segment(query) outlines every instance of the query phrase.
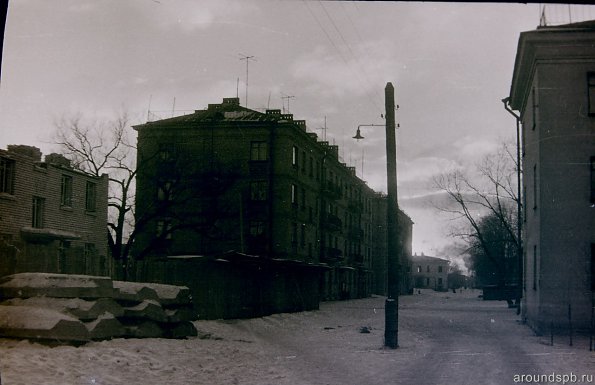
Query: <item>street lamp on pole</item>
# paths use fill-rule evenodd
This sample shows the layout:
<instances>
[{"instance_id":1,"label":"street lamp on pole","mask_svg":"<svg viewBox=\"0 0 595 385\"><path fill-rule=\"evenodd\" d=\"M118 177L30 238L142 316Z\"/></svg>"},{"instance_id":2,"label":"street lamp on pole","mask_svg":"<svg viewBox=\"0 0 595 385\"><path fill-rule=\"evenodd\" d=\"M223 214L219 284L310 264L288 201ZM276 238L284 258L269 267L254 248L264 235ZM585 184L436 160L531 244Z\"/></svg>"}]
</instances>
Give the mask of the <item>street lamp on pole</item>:
<instances>
[{"instance_id":1,"label":"street lamp on pole","mask_svg":"<svg viewBox=\"0 0 595 385\"><path fill-rule=\"evenodd\" d=\"M386 121L386 125L368 124L358 125L356 134L353 138L358 140L364 138L361 134L360 127L373 126L385 126L386 132L387 178L387 298L385 302L385 335L384 342L385 346L393 349L398 347L398 304L400 269L400 255L398 221L397 178L396 149L396 135L394 89L390 81L385 88L385 108L386 112L385 117Z\"/></svg>"}]
</instances>

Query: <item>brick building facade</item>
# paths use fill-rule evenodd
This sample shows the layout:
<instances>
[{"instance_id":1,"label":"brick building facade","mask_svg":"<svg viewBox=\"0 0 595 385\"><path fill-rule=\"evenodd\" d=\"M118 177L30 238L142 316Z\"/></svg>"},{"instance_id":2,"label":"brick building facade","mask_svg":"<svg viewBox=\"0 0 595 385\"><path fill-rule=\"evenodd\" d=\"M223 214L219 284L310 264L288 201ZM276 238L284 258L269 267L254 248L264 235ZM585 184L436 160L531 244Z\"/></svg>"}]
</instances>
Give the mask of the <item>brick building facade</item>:
<instances>
[{"instance_id":1,"label":"brick building facade","mask_svg":"<svg viewBox=\"0 0 595 385\"><path fill-rule=\"evenodd\" d=\"M65 158L57 154L48 154L43 162L41 151L35 147L19 145L9 145L7 150L0 150L0 256L3 260L0 275L26 271L35 271L69 273L83 273L107 275L109 271L109 260L107 256L107 202L108 180L107 174L100 177L91 176L74 169Z\"/></svg>"}]
</instances>

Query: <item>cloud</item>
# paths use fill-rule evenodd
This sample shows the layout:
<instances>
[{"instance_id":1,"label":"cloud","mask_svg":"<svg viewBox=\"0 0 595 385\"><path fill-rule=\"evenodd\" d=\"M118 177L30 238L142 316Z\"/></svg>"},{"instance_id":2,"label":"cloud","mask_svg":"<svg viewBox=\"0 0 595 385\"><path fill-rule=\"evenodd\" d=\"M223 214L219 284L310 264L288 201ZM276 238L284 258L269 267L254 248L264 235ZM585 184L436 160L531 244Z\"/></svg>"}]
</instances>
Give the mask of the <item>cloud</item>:
<instances>
[{"instance_id":1,"label":"cloud","mask_svg":"<svg viewBox=\"0 0 595 385\"><path fill-rule=\"evenodd\" d=\"M209 28L215 23L232 20L234 18L242 15L255 8L254 4L233 0L203 0L199 2L188 0L160 0L154 2L154 6L150 9L148 13L155 23L166 29L175 28L187 32Z\"/></svg>"},{"instance_id":2,"label":"cloud","mask_svg":"<svg viewBox=\"0 0 595 385\"><path fill-rule=\"evenodd\" d=\"M331 45L319 45L298 57L291 67L290 72L297 80L307 82L318 93L330 97L350 95L352 97L364 97L377 92L386 84L387 73L392 73L398 64L393 44L385 39L371 42L365 42L348 46L335 44Z\"/></svg>"}]
</instances>

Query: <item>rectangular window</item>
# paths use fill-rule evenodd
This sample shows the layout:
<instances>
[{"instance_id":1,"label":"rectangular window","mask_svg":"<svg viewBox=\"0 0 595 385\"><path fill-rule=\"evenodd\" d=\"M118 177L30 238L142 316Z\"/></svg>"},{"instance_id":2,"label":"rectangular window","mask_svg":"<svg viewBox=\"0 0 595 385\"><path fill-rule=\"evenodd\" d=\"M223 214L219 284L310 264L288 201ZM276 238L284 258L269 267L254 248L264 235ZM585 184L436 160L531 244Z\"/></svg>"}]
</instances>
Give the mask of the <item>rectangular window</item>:
<instances>
[{"instance_id":1,"label":"rectangular window","mask_svg":"<svg viewBox=\"0 0 595 385\"><path fill-rule=\"evenodd\" d=\"M85 259L88 259L94 256L95 254L95 244L91 243L85 243L84 246L84 255Z\"/></svg>"},{"instance_id":2,"label":"rectangular window","mask_svg":"<svg viewBox=\"0 0 595 385\"><path fill-rule=\"evenodd\" d=\"M313 177L314 173L314 161L312 157L310 157L309 168L309 176L312 177Z\"/></svg>"},{"instance_id":3,"label":"rectangular window","mask_svg":"<svg viewBox=\"0 0 595 385\"><path fill-rule=\"evenodd\" d=\"M0 193L14 194L14 181L15 165L15 161L11 159L0 157Z\"/></svg>"},{"instance_id":4,"label":"rectangular window","mask_svg":"<svg viewBox=\"0 0 595 385\"><path fill-rule=\"evenodd\" d=\"M172 223L170 219L161 219L163 220L158 220L156 226L156 234L157 238L166 239L172 239Z\"/></svg>"},{"instance_id":5,"label":"rectangular window","mask_svg":"<svg viewBox=\"0 0 595 385\"><path fill-rule=\"evenodd\" d=\"M430 270L430 267L431 266L427 265L426 273L427 271L429 274Z\"/></svg>"},{"instance_id":6,"label":"rectangular window","mask_svg":"<svg viewBox=\"0 0 595 385\"><path fill-rule=\"evenodd\" d=\"M297 244L297 223L292 223L291 238L291 242L293 245Z\"/></svg>"},{"instance_id":7,"label":"rectangular window","mask_svg":"<svg viewBox=\"0 0 595 385\"><path fill-rule=\"evenodd\" d=\"M73 191L72 188L73 184L73 180L72 176L66 175L62 175L61 180L61 206L72 207L72 195Z\"/></svg>"},{"instance_id":8,"label":"rectangular window","mask_svg":"<svg viewBox=\"0 0 595 385\"><path fill-rule=\"evenodd\" d=\"M298 166L298 148L295 146L293 146L292 149L292 166L297 168Z\"/></svg>"},{"instance_id":9,"label":"rectangular window","mask_svg":"<svg viewBox=\"0 0 595 385\"><path fill-rule=\"evenodd\" d=\"M422 272L422 266L418 266L417 268L417 272L420 273Z\"/></svg>"},{"instance_id":10,"label":"rectangular window","mask_svg":"<svg viewBox=\"0 0 595 385\"><path fill-rule=\"evenodd\" d=\"M293 205L297 205L297 187L295 184L291 184L291 202Z\"/></svg>"},{"instance_id":11,"label":"rectangular window","mask_svg":"<svg viewBox=\"0 0 595 385\"><path fill-rule=\"evenodd\" d=\"M263 235L265 231L265 222L261 221L251 221L249 227L250 235L254 237L257 237Z\"/></svg>"},{"instance_id":12,"label":"rectangular window","mask_svg":"<svg viewBox=\"0 0 595 385\"><path fill-rule=\"evenodd\" d=\"M588 78L588 112L589 116L595 116L595 72L590 72L587 74Z\"/></svg>"},{"instance_id":13,"label":"rectangular window","mask_svg":"<svg viewBox=\"0 0 595 385\"><path fill-rule=\"evenodd\" d=\"M537 125L536 119L537 121L537 109L538 107L536 99L536 92L534 87L532 90L532 111L531 109L532 115L532 130L536 130L535 129Z\"/></svg>"},{"instance_id":14,"label":"rectangular window","mask_svg":"<svg viewBox=\"0 0 595 385\"><path fill-rule=\"evenodd\" d=\"M267 142L265 141L252 141L251 144L251 149L250 160L253 161L267 161L268 159L267 148Z\"/></svg>"},{"instance_id":15,"label":"rectangular window","mask_svg":"<svg viewBox=\"0 0 595 385\"><path fill-rule=\"evenodd\" d=\"M306 239L305 230L305 224L302 224L301 227L301 233L300 244L302 248L305 247L305 237Z\"/></svg>"},{"instance_id":16,"label":"rectangular window","mask_svg":"<svg viewBox=\"0 0 595 385\"><path fill-rule=\"evenodd\" d=\"M87 180L86 187L85 209L85 210L89 212L95 212L96 210L96 184L92 182L88 181Z\"/></svg>"},{"instance_id":17,"label":"rectangular window","mask_svg":"<svg viewBox=\"0 0 595 385\"><path fill-rule=\"evenodd\" d=\"M159 160L163 162L171 162L175 160L175 145L171 143L161 143L159 146Z\"/></svg>"},{"instance_id":18,"label":"rectangular window","mask_svg":"<svg viewBox=\"0 0 595 385\"><path fill-rule=\"evenodd\" d=\"M32 228L44 228L44 219L45 199L40 197L33 197L32 204Z\"/></svg>"},{"instance_id":19,"label":"rectangular window","mask_svg":"<svg viewBox=\"0 0 595 385\"><path fill-rule=\"evenodd\" d=\"M166 181L161 181L158 186L157 189L157 200L163 202L168 201L172 201L173 199L173 182L170 180Z\"/></svg>"},{"instance_id":20,"label":"rectangular window","mask_svg":"<svg viewBox=\"0 0 595 385\"><path fill-rule=\"evenodd\" d=\"M301 170L304 174L306 170L306 155L305 151L302 151L302 165Z\"/></svg>"},{"instance_id":21,"label":"rectangular window","mask_svg":"<svg viewBox=\"0 0 595 385\"><path fill-rule=\"evenodd\" d=\"M534 165L533 170L533 209L536 210L537 208L537 165Z\"/></svg>"},{"instance_id":22,"label":"rectangular window","mask_svg":"<svg viewBox=\"0 0 595 385\"><path fill-rule=\"evenodd\" d=\"M251 181L250 184L250 199L253 201L263 201L267 200L267 195L268 185L267 181L262 180L260 181Z\"/></svg>"},{"instance_id":23,"label":"rectangular window","mask_svg":"<svg viewBox=\"0 0 595 385\"><path fill-rule=\"evenodd\" d=\"M595 243L591 243L591 291L595 292Z\"/></svg>"},{"instance_id":24,"label":"rectangular window","mask_svg":"<svg viewBox=\"0 0 595 385\"><path fill-rule=\"evenodd\" d=\"M590 157L590 202L595 205L595 156Z\"/></svg>"},{"instance_id":25,"label":"rectangular window","mask_svg":"<svg viewBox=\"0 0 595 385\"><path fill-rule=\"evenodd\" d=\"M443 272L443 266L438 266L438 272L441 273Z\"/></svg>"},{"instance_id":26,"label":"rectangular window","mask_svg":"<svg viewBox=\"0 0 595 385\"><path fill-rule=\"evenodd\" d=\"M535 244L533 247L533 290L537 290L537 247Z\"/></svg>"}]
</instances>

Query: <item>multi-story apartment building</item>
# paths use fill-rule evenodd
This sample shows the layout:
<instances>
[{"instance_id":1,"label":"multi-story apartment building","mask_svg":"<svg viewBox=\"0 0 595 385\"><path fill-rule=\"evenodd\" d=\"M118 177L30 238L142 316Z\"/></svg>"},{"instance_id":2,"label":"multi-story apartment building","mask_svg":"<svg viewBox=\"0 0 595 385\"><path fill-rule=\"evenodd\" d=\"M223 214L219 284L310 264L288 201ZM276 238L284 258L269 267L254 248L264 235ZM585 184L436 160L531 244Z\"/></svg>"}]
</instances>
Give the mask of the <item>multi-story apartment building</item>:
<instances>
[{"instance_id":1,"label":"multi-story apartment building","mask_svg":"<svg viewBox=\"0 0 595 385\"><path fill-rule=\"evenodd\" d=\"M207 109L187 115L145 123L134 127L138 132L137 223L141 223L135 243L134 257L189 255L218 256L230 250L271 260L284 261L289 269L293 266L317 266L310 279L319 280L320 299L332 299L369 296L374 290L373 259L386 256L386 243L377 243L378 229L386 229L386 204L379 203L384 199L355 175L355 168L346 166L340 159L338 147L317 139L317 134L306 131L306 123L278 110L268 110L264 113L241 107L238 98L225 98L221 104L210 104ZM409 219L407 233L411 243L411 223Z\"/></svg>"},{"instance_id":2,"label":"multi-story apartment building","mask_svg":"<svg viewBox=\"0 0 595 385\"><path fill-rule=\"evenodd\" d=\"M450 261L445 259L428 256L426 256L422 253L421 255L413 254L412 261L412 271L411 273L414 287L417 288L432 289L438 291L443 291L448 290L448 281L449 265Z\"/></svg>"},{"instance_id":3,"label":"multi-story apartment building","mask_svg":"<svg viewBox=\"0 0 595 385\"><path fill-rule=\"evenodd\" d=\"M522 128L524 267L522 314L529 324L540 333L551 329L590 328L595 287L595 170L595 21L551 27L540 27L520 34L509 100L511 108L519 111Z\"/></svg>"},{"instance_id":4,"label":"multi-story apartment building","mask_svg":"<svg viewBox=\"0 0 595 385\"><path fill-rule=\"evenodd\" d=\"M75 170L64 156L56 154L48 154L43 162L41 151L35 147L19 145L9 145L7 150L0 150L0 248L3 261L0 273L7 274L17 272L32 271L72 273L108 274L109 260L107 256L107 210L108 176L95 177Z\"/></svg>"}]
</instances>

